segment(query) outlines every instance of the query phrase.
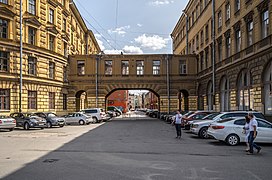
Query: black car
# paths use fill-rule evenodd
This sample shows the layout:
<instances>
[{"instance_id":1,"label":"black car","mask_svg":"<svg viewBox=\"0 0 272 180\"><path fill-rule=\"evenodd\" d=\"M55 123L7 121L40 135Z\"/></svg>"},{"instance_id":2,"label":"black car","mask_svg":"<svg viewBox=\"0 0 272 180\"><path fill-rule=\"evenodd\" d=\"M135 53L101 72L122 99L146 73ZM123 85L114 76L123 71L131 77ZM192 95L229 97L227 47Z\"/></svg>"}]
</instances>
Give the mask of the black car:
<instances>
[{"instance_id":1,"label":"black car","mask_svg":"<svg viewBox=\"0 0 272 180\"><path fill-rule=\"evenodd\" d=\"M10 114L11 117L15 119L16 119L16 127L22 127L26 130L30 129L31 128L39 128L44 129L42 128L46 127L46 120L43 118L39 117L36 115L32 113L21 113L17 112L19 113L14 113Z\"/></svg>"},{"instance_id":2,"label":"black car","mask_svg":"<svg viewBox=\"0 0 272 180\"><path fill-rule=\"evenodd\" d=\"M56 126L63 127L65 124L65 119L64 117L60 117L55 114L51 112L35 112L37 113L33 113L36 114L38 116L46 119L46 126L49 128L53 127L51 126Z\"/></svg>"}]
</instances>

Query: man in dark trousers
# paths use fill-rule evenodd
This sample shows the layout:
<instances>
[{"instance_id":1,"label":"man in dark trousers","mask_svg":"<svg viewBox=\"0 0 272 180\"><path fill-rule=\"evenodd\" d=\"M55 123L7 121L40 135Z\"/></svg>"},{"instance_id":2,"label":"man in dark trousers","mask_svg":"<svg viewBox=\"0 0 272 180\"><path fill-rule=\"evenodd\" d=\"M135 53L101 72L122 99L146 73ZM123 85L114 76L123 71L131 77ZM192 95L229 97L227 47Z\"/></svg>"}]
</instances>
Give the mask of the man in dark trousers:
<instances>
[{"instance_id":1,"label":"man in dark trousers","mask_svg":"<svg viewBox=\"0 0 272 180\"><path fill-rule=\"evenodd\" d=\"M261 149L261 147L254 143L255 138L257 137L257 131L258 123L253 114L251 113L250 112L248 116L250 120L249 125L249 136L248 138L250 149L248 153L248 155L252 155L253 153L253 148L256 148L257 149L257 153L259 153Z\"/></svg>"},{"instance_id":2,"label":"man in dark trousers","mask_svg":"<svg viewBox=\"0 0 272 180\"><path fill-rule=\"evenodd\" d=\"M179 138L180 140L181 136L181 128L182 114L181 116L180 111L177 111L177 114L175 116L175 120L171 123L174 123L176 128L176 132L177 134L176 138Z\"/></svg>"}]
</instances>

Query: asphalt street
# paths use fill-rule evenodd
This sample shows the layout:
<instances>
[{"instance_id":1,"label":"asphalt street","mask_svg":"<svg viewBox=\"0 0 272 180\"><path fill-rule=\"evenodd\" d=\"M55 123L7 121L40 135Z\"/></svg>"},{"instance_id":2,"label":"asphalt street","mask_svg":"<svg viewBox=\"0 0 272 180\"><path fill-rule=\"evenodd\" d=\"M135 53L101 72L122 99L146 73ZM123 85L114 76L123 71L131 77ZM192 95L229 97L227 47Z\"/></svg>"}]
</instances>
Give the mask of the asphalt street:
<instances>
[{"instance_id":1,"label":"asphalt street","mask_svg":"<svg viewBox=\"0 0 272 180\"><path fill-rule=\"evenodd\" d=\"M47 152L38 158L23 165L16 170L0 178L8 180L63 180L128 180L132 179L139 180L178 180L182 179L195 180L219 180L223 179L230 180L266 180L271 178L272 145L262 144L263 148L261 153L257 155L247 155L244 151L245 145L241 145L232 147L211 139L207 140L200 139L184 130L181 139L176 139L174 127L160 120L146 117L130 115L124 118L118 118L100 125L99 127L90 129L86 127L78 127L76 128L85 128L81 135L76 136L65 143L59 138L60 146L51 151L47 151L50 144L50 139L42 146L38 146L34 148L26 147L22 148L21 155L28 153ZM12 161L12 159L4 159L9 155L3 156L2 154L0 161L2 165L6 161ZM61 131L69 130L69 128L65 127ZM55 133L59 129L54 129ZM12 147L16 148L16 144Z\"/></svg>"}]
</instances>

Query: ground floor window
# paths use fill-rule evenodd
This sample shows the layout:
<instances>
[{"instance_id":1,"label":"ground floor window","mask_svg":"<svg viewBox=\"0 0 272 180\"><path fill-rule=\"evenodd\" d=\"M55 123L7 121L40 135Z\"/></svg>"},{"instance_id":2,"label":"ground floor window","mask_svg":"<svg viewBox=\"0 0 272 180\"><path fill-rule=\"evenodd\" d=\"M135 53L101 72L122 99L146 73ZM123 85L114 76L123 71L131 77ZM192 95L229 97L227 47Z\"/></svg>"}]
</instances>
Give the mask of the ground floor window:
<instances>
[{"instance_id":1,"label":"ground floor window","mask_svg":"<svg viewBox=\"0 0 272 180\"><path fill-rule=\"evenodd\" d=\"M230 107L230 95L229 80L225 77L227 76L224 76L221 81L220 86L220 110L223 111L229 111Z\"/></svg>"},{"instance_id":2,"label":"ground floor window","mask_svg":"<svg viewBox=\"0 0 272 180\"><path fill-rule=\"evenodd\" d=\"M55 109L55 93L53 92L49 92L49 109Z\"/></svg>"},{"instance_id":3,"label":"ground floor window","mask_svg":"<svg viewBox=\"0 0 272 180\"><path fill-rule=\"evenodd\" d=\"M37 91L28 91L28 109L37 109Z\"/></svg>"},{"instance_id":4,"label":"ground floor window","mask_svg":"<svg viewBox=\"0 0 272 180\"><path fill-rule=\"evenodd\" d=\"M238 89L237 93L238 107L239 110L247 110L254 109L254 93L252 87L252 80L251 73L245 69L246 70L241 71L238 77L238 83L237 85Z\"/></svg>"},{"instance_id":5,"label":"ground floor window","mask_svg":"<svg viewBox=\"0 0 272 180\"><path fill-rule=\"evenodd\" d=\"M63 110L67 110L67 94L63 94Z\"/></svg>"},{"instance_id":6,"label":"ground floor window","mask_svg":"<svg viewBox=\"0 0 272 180\"><path fill-rule=\"evenodd\" d=\"M209 82L207 90L207 100L208 110L213 110L213 87L212 82Z\"/></svg>"},{"instance_id":7,"label":"ground floor window","mask_svg":"<svg viewBox=\"0 0 272 180\"><path fill-rule=\"evenodd\" d=\"M263 93L264 91L265 105L264 103L265 107L265 114L268 115L272 115L272 63L270 63L267 67L265 71L264 72L264 89Z\"/></svg>"},{"instance_id":8,"label":"ground floor window","mask_svg":"<svg viewBox=\"0 0 272 180\"><path fill-rule=\"evenodd\" d=\"M9 110L10 108L10 90L6 89L0 89L0 110Z\"/></svg>"}]
</instances>

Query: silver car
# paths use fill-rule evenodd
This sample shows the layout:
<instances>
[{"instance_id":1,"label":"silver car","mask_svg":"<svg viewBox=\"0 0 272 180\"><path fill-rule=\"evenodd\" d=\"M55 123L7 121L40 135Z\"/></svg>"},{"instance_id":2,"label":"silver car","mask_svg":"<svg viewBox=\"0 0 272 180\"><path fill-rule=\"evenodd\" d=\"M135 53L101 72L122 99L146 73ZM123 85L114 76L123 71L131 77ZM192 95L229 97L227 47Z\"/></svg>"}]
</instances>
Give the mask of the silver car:
<instances>
[{"instance_id":1,"label":"silver car","mask_svg":"<svg viewBox=\"0 0 272 180\"><path fill-rule=\"evenodd\" d=\"M65 116L66 123L67 125L74 124L84 125L87 124L94 123L94 121L92 117L82 113L70 113L72 114L67 114L69 115Z\"/></svg>"},{"instance_id":2,"label":"silver car","mask_svg":"<svg viewBox=\"0 0 272 180\"><path fill-rule=\"evenodd\" d=\"M16 120L10 117L2 115L0 115L0 129L9 129L7 130L13 131L13 130L16 125Z\"/></svg>"}]
</instances>

